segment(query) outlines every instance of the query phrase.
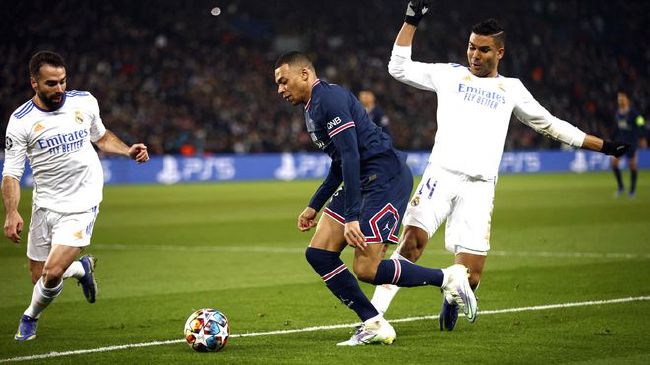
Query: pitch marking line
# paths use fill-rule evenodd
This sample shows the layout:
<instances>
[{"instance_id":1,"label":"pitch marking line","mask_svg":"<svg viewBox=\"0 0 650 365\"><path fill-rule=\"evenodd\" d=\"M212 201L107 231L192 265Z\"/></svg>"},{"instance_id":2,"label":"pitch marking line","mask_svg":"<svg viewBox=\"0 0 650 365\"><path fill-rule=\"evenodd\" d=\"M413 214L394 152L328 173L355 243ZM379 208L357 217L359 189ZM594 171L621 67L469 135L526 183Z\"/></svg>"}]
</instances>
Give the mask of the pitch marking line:
<instances>
[{"instance_id":1,"label":"pitch marking line","mask_svg":"<svg viewBox=\"0 0 650 365\"><path fill-rule=\"evenodd\" d=\"M185 342L184 338L174 340L156 341L141 343L111 346L89 349L76 350L60 352L53 352L42 354L0 359L0 363L17 362L93 353L107 352L133 348L146 347L181 343ZM590 306L598 305L615 304L650 300L650 296L641 296L604 300L577 302L534 306L493 310L480 311L480 316L508 313L535 311L564 308ZM358 323L324 326L316 326L290 330L280 330L264 332L237 334L229 336L234 338L241 337L251 337L288 334L348 328L352 327L358 324ZM428 316L411 317L391 320L388 322L395 323L408 322L438 318L437 314Z\"/></svg>"},{"instance_id":2,"label":"pitch marking line","mask_svg":"<svg viewBox=\"0 0 650 365\"><path fill-rule=\"evenodd\" d=\"M296 253L303 254L305 248L297 248L273 246L250 246L246 245L238 246L189 246L167 245L135 245L113 244L95 244L90 247L107 250L150 250L180 252L228 252L237 253L241 252L246 253ZM560 258L615 259L650 259L650 254L620 253L576 252L558 252L536 251L501 251L496 250L488 252L490 256L509 257L509 256L524 257ZM436 254L445 253L449 251L439 250L429 250Z\"/></svg>"}]
</instances>

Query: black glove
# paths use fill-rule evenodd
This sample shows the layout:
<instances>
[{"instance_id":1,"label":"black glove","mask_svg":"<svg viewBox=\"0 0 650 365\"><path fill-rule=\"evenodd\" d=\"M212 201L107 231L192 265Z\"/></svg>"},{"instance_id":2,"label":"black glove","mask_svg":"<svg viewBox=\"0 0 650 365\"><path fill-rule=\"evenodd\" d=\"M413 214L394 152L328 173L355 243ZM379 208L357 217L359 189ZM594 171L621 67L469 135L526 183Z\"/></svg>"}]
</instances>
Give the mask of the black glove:
<instances>
[{"instance_id":1,"label":"black glove","mask_svg":"<svg viewBox=\"0 0 650 365\"><path fill-rule=\"evenodd\" d=\"M604 140L603 145L600 151L601 152L607 155L611 155L618 158L618 157L622 156L630 149L631 145L627 143L618 141L610 141Z\"/></svg>"},{"instance_id":2,"label":"black glove","mask_svg":"<svg viewBox=\"0 0 650 365\"><path fill-rule=\"evenodd\" d=\"M406 15L404 21L409 24L413 25L417 27L420 21L425 14L429 11L430 7L430 0L410 0L407 6Z\"/></svg>"}]
</instances>

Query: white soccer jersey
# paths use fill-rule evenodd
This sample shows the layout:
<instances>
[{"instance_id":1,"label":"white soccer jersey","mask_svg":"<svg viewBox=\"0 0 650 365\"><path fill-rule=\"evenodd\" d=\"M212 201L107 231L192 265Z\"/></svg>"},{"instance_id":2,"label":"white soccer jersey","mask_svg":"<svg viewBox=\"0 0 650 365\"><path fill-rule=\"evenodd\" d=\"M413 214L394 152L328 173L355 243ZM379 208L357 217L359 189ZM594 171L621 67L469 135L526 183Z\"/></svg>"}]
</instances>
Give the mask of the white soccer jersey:
<instances>
[{"instance_id":1,"label":"white soccer jersey","mask_svg":"<svg viewBox=\"0 0 650 365\"><path fill-rule=\"evenodd\" d=\"M553 116L535 100L519 79L500 76L483 78L474 76L467 67L456 64L428 63L412 62L411 57L411 48L394 45L388 69L391 75L402 82L420 89L437 92L438 102L437 114L438 128L429 161L446 169L482 179L490 179L497 176L511 114L514 113L519 120L541 133L575 147L581 147L586 134L567 122Z\"/></svg>"},{"instance_id":2,"label":"white soccer jersey","mask_svg":"<svg viewBox=\"0 0 650 365\"><path fill-rule=\"evenodd\" d=\"M28 157L33 173L34 188L33 193L33 205L62 213L83 212L99 204L102 200L103 170L97 154L91 144L102 137L106 130L100 117L97 100L89 92L79 91L66 91L62 107L53 111L43 111L31 100L21 106L12 113L7 127L5 157L3 175L20 180L24 171L25 157Z\"/></svg>"}]
</instances>

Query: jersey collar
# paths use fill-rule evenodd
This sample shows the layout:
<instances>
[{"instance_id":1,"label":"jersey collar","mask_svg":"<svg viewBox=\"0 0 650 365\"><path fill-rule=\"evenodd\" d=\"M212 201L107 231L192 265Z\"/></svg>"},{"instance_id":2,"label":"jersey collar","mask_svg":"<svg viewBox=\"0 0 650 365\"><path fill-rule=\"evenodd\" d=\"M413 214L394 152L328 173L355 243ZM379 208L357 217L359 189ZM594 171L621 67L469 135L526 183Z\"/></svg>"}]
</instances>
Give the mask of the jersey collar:
<instances>
[{"instance_id":1,"label":"jersey collar","mask_svg":"<svg viewBox=\"0 0 650 365\"><path fill-rule=\"evenodd\" d=\"M312 85L311 87L312 91L312 94L310 95L313 95L313 91L314 87L321 83L321 81L320 79L316 79ZM306 110L304 111L308 111L310 104L312 98L310 96L310 98L307 103L306 102L304 109Z\"/></svg>"}]
</instances>

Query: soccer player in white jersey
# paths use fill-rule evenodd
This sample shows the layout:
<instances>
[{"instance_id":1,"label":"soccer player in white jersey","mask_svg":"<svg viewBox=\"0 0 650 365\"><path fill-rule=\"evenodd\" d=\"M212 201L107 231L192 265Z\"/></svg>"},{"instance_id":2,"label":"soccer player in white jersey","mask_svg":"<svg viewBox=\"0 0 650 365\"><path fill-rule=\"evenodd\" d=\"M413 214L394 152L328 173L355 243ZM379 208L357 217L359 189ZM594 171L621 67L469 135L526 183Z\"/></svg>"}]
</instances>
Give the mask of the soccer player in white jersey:
<instances>
[{"instance_id":1,"label":"soccer player in white jersey","mask_svg":"<svg viewBox=\"0 0 650 365\"><path fill-rule=\"evenodd\" d=\"M405 228L398 247L391 257L413 261L418 260L431 237L446 219L445 248L455 254L455 262L470 268L470 287L477 289L489 249L490 225L496 181L510 117L512 113L522 122L538 132L572 146L619 156L630 147L626 143L606 141L583 132L567 122L553 116L535 100L519 79L501 76L498 72L498 65L505 51L505 32L495 19L486 20L474 26L470 35L467 50L468 67L456 64L415 62L411 60L412 41L419 21L429 11L429 0L414 0L408 3L405 21L396 38L388 68L391 75L398 80L419 89L436 92L438 99L437 121L438 128L428 165L406 211L403 223ZM444 298L439 320L441 330L453 330L459 310L449 298ZM398 289L394 286L377 286L372 302L380 313L385 312Z\"/></svg>"},{"instance_id":2,"label":"soccer player in white jersey","mask_svg":"<svg viewBox=\"0 0 650 365\"><path fill-rule=\"evenodd\" d=\"M89 255L76 259L84 247L89 245L93 227L102 198L103 176L102 166L91 142L103 151L129 157L141 164L149 159L145 144L135 144L129 147L103 125L97 101L88 91L66 91L67 74L63 58L54 52L40 51L32 57L29 64L30 79L35 95L27 102L13 112L7 125L5 157L2 182L2 195L6 216L4 226L4 236L19 244L24 222L17 209L20 198L20 182L27 157L32 168L34 185L32 204L32 213L27 245L27 255L34 288L31 303L21 318L15 339L23 341L35 338L38 318L42 312L61 292L64 278L73 277L78 280L88 301L94 303L97 290L94 274L95 258Z\"/></svg>"}]
</instances>

